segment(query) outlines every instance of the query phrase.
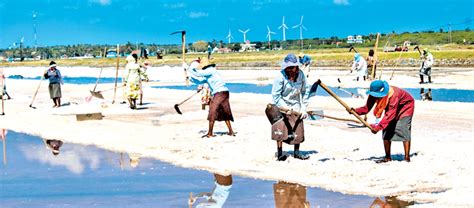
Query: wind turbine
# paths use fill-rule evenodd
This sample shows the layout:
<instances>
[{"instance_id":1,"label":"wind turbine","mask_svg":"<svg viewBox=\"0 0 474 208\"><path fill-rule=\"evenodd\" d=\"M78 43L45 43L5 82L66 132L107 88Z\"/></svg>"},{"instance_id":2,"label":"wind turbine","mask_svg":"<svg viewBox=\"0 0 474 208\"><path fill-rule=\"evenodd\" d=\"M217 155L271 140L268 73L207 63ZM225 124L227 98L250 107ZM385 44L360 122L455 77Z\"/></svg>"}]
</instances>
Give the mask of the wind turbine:
<instances>
[{"instance_id":1,"label":"wind turbine","mask_svg":"<svg viewBox=\"0 0 474 208\"><path fill-rule=\"evenodd\" d=\"M292 27L293 28L298 28L299 26L300 32L300 36L301 50L303 47L303 34L302 36L303 29L306 30L308 29L303 25L303 16L301 16L301 19L299 24Z\"/></svg>"},{"instance_id":2,"label":"wind turbine","mask_svg":"<svg viewBox=\"0 0 474 208\"><path fill-rule=\"evenodd\" d=\"M233 39L233 36L231 35L231 31L229 28L229 32L227 36L225 37L229 40L228 41L229 46L231 42L231 39Z\"/></svg>"},{"instance_id":3,"label":"wind turbine","mask_svg":"<svg viewBox=\"0 0 474 208\"><path fill-rule=\"evenodd\" d=\"M282 29L283 35L283 41L286 41L285 30L288 29L288 28L284 22L285 22L285 18L283 15L282 25L278 27L278 29Z\"/></svg>"},{"instance_id":4,"label":"wind turbine","mask_svg":"<svg viewBox=\"0 0 474 208\"><path fill-rule=\"evenodd\" d=\"M268 30L266 38L267 36L268 40L268 48L271 49L271 44L270 46L271 38L271 34L276 34L276 33L271 31L268 25L267 26L267 30Z\"/></svg>"},{"instance_id":5,"label":"wind turbine","mask_svg":"<svg viewBox=\"0 0 474 208\"><path fill-rule=\"evenodd\" d=\"M238 31L242 33L243 33L244 44L245 42L246 44L246 33L251 30L249 29L248 29L244 31L243 31L239 29Z\"/></svg>"}]
</instances>

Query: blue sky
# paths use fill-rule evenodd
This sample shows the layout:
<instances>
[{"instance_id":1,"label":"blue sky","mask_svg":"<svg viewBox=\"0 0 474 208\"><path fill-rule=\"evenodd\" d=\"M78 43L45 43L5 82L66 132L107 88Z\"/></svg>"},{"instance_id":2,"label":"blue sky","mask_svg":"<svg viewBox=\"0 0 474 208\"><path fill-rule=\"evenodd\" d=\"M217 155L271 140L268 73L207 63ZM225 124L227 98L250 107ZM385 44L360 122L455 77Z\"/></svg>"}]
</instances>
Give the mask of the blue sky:
<instances>
[{"instance_id":1,"label":"blue sky","mask_svg":"<svg viewBox=\"0 0 474 208\"><path fill-rule=\"evenodd\" d=\"M6 48L25 37L25 45L33 46L33 13L37 13L37 28L38 46L86 43L113 44L131 42L179 44L180 40L179 36L169 36L171 32L182 29L187 30L187 39L189 43L199 40L224 40L230 28L235 41L242 42L243 36L237 30L250 28L246 38L252 41L266 40L267 24L276 34L271 37L278 40L282 39L282 31L277 29L285 15L285 22L289 28L299 23L300 16L304 15L303 24L309 29L302 34L305 38L337 36L342 37L355 34L381 33L427 30L428 29L439 30L439 26L451 23L462 23L470 20L470 23L454 25L453 29L472 28L474 0L456 0L452 1L438 0L322 0L318 1L302 0L298 1L280 0L195 0L175 1L153 0L128 1L124 0L0 0L0 48ZM286 30L287 39L299 39L299 29Z\"/></svg>"}]
</instances>

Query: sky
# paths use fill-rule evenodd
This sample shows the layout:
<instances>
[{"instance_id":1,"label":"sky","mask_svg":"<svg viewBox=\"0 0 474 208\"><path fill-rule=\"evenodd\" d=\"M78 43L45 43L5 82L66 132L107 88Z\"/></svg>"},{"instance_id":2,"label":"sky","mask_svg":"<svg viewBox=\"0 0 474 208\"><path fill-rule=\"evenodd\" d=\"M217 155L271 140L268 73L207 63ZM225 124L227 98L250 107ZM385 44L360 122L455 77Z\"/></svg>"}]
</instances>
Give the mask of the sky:
<instances>
[{"instance_id":1,"label":"sky","mask_svg":"<svg viewBox=\"0 0 474 208\"><path fill-rule=\"evenodd\" d=\"M7 48L24 38L24 45L34 47L34 27L33 14L36 14L37 46L66 45L85 43L90 44L121 44L129 41L135 43L181 44L181 38L177 35L170 35L173 31L187 30L187 42L221 40L227 42L226 37L230 30L234 38L231 42L243 42L243 35L238 30L250 29L245 38L252 41L266 41L267 25L275 33L271 39L282 40L282 31L277 28L282 24L282 17L285 16L285 23L290 29L286 31L286 39L299 39L299 29L291 29L299 23L301 16L304 16L303 25L308 29L303 31L303 38L328 37L334 36L343 37L357 34L382 33L430 30L439 30L442 26L446 31L448 23L454 24L453 29L471 28L474 11L474 0L468 0L317 0L301 0L297 1L283 0L187 0L178 1L155 0L0 0L0 48Z\"/></svg>"}]
</instances>

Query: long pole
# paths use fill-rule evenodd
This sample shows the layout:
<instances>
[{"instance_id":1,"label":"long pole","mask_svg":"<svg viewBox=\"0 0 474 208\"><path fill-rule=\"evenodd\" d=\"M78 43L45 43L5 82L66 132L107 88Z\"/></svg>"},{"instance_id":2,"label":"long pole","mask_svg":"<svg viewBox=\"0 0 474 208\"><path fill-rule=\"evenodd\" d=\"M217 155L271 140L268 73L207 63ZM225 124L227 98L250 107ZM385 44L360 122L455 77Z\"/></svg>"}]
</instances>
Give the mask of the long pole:
<instances>
[{"instance_id":1,"label":"long pole","mask_svg":"<svg viewBox=\"0 0 474 208\"><path fill-rule=\"evenodd\" d=\"M1 99L2 111L1 115L5 115L4 108L4 100L5 90L4 86L5 77L3 73L3 68L1 72L0 70L1 87L0 92L1 90Z\"/></svg>"},{"instance_id":2,"label":"long pole","mask_svg":"<svg viewBox=\"0 0 474 208\"><path fill-rule=\"evenodd\" d=\"M376 42L374 48L374 62L372 66L372 73L371 75L372 79L375 79L376 70L375 66L378 61L377 54L376 50L377 51L379 39L380 33L377 33Z\"/></svg>"},{"instance_id":3,"label":"long pole","mask_svg":"<svg viewBox=\"0 0 474 208\"><path fill-rule=\"evenodd\" d=\"M115 84L114 93L112 104L116 103L115 102L116 95L117 85L118 78L119 64L120 55L119 54L120 51L119 44L117 44L117 50L116 48L117 54L116 70Z\"/></svg>"},{"instance_id":4,"label":"long pole","mask_svg":"<svg viewBox=\"0 0 474 208\"><path fill-rule=\"evenodd\" d=\"M186 52L186 33L184 30L182 33L182 61L185 62L186 62L186 56L185 58ZM189 86L189 81L187 73L187 70L186 69L184 70L185 74L185 80L186 86Z\"/></svg>"},{"instance_id":5,"label":"long pole","mask_svg":"<svg viewBox=\"0 0 474 208\"><path fill-rule=\"evenodd\" d=\"M374 129L359 115L353 110L343 101L333 92L327 86L321 82L319 84L323 89L340 103L349 113L353 115L368 128L372 131L374 131Z\"/></svg>"}]
</instances>

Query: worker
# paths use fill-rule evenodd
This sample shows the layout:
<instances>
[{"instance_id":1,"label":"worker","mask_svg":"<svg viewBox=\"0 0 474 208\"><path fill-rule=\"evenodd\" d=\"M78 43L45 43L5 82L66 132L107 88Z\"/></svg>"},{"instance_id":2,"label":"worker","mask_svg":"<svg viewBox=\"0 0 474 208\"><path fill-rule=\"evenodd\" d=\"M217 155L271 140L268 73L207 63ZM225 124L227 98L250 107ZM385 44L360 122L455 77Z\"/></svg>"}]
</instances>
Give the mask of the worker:
<instances>
[{"instance_id":1,"label":"worker","mask_svg":"<svg viewBox=\"0 0 474 208\"><path fill-rule=\"evenodd\" d=\"M423 51L422 56L421 54L422 64L419 72L420 78L420 84L424 84L424 76L428 76L428 83L432 83L431 76L431 67L432 67L434 63L434 59L433 56L430 51L426 48L424 48Z\"/></svg>"},{"instance_id":2,"label":"worker","mask_svg":"<svg viewBox=\"0 0 474 208\"><path fill-rule=\"evenodd\" d=\"M308 79L310 71L310 66L312 62L312 58L307 55L301 52L300 52L298 56L300 64L301 64L301 68L303 72L306 76Z\"/></svg>"},{"instance_id":3,"label":"worker","mask_svg":"<svg viewBox=\"0 0 474 208\"><path fill-rule=\"evenodd\" d=\"M362 58L359 53L356 53L354 56L354 61L350 71L352 73L353 70L357 71L356 81L359 81L359 77L363 77L364 82L366 80L367 72L367 64L366 60Z\"/></svg>"},{"instance_id":4,"label":"worker","mask_svg":"<svg viewBox=\"0 0 474 208\"><path fill-rule=\"evenodd\" d=\"M391 161L391 141L402 141L403 143L405 156L403 160L410 162L411 129L412 118L414 113L415 102L413 97L406 91L394 86L390 86L386 81L376 80L371 82L369 90L367 91L368 97L366 105L359 108L353 109L358 115L366 115L372 108L375 104L374 114L376 118L380 118L384 112L383 117L379 123L370 125L373 129L372 133L376 134L378 131L383 130L383 136L382 134L385 152L385 158L376 162L381 163Z\"/></svg>"}]
</instances>

